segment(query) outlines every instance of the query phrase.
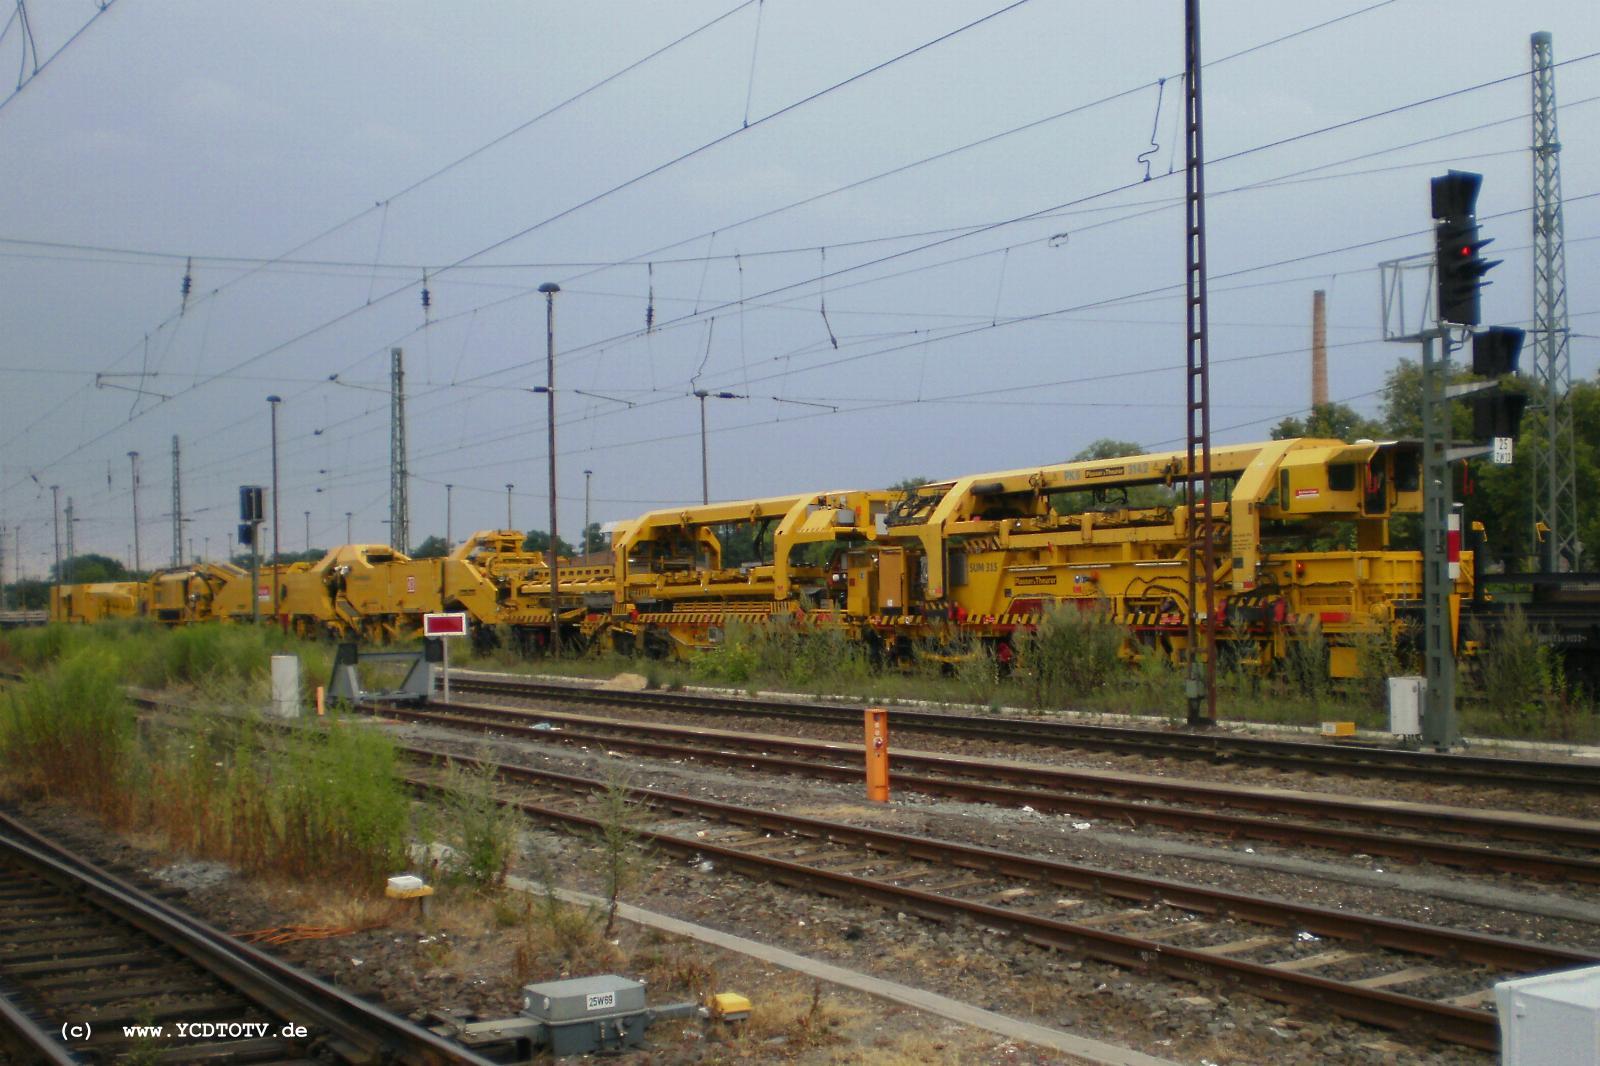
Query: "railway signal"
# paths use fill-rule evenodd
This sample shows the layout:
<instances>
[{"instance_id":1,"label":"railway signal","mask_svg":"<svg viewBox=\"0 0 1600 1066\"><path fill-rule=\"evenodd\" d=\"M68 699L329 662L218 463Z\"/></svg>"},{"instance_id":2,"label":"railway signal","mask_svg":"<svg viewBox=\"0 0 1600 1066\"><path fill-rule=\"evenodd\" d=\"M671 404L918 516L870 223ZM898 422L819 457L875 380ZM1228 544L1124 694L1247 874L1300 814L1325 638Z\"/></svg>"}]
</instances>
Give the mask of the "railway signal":
<instances>
[{"instance_id":1,"label":"railway signal","mask_svg":"<svg viewBox=\"0 0 1600 1066\"><path fill-rule=\"evenodd\" d=\"M1485 274L1498 264L1480 254L1489 241L1481 237L1475 211L1482 175L1453 170L1430 181L1434 244L1431 266L1432 316L1412 326L1406 323L1403 279L1410 264L1404 259L1383 264L1384 336L1389 341L1421 344L1423 451L1423 649L1426 680L1421 741L1444 751L1459 741L1454 685L1455 635L1452 621L1449 528L1453 511L1451 464L1489 454L1496 463L1509 463L1524 400L1519 394L1501 390L1499 379L1516 371L1523 331L1498 326L1474 333L1481 320L1480 298ZM1452 447L1451 416L1454 400L1471 396L1478 444ZM1475 373L1495 380L1451 385L1451 352L1471 338Z\"/></svg>"},{"instance_id":2,"label":"railway signal","mask_svg":"<svg viewBox=\"0 0 1600 1066\"><path fill-rule=\"evenodd\" d=\"M1492 240L1480 239L1475 213L1476 200L1483 177L1478 174L1453 170L1431 181L1432 211L1435 228L1435 250L1438 316L1441 322L1467 326L1478 325L1481 321L1480 298L1484 275L1500 261L1483 259L1480 251Z\"/></svg>"},{"instance_id":3,"label":"railway signal","mask_svg":"<svg viewBox=\"0 0 1600 1066\"><path fill-rule=\"evenodd\" d=\"M262 486L239 486L240 522L238 528L238 540L241 547L249 546L251 550L252 622L259 622L260 583L259 578L259 527L265 517L264 490ZM274 419L276 407L274 403Z\"/></svg>"},{"instance_id":4,"label":"railway signal","mask_svg":"<svg viewBox=\"0 0 1600 1066\"><path fill-rule=\"evenodd\" d=\"M1525 393L1504 390L1501 379L1517 372L1525 331L1514 327L1494 326L1472 335L1472 370L1474 374L1495 380L1465 387L1475 393L1472 397L1474 440L1488 444L1491 461L1497 465L1509 465L1513 460L1514 441L1519 434L1521 419L1527 400Z\"/></svg>"}]
</instances>

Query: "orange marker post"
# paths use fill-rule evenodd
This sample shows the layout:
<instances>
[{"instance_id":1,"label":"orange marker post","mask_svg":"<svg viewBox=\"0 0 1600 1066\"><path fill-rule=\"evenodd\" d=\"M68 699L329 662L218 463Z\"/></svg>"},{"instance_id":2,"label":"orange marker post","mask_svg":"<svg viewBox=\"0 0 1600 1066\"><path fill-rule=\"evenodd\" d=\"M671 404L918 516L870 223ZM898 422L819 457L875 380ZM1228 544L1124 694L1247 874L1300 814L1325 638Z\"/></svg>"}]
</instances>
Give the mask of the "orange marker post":
<instances>
[{"instance_id":1,"label":"orange marker post","mask_svg":"<svg viewBox=\"0 0 1600 1066\"><path fill-rule=\"evenodd\" d=\"M868 708L864 716L865 732L867 799L874 802L889 802L889 788L888 712L882 708Z\"/></svg>"}]
</instances>

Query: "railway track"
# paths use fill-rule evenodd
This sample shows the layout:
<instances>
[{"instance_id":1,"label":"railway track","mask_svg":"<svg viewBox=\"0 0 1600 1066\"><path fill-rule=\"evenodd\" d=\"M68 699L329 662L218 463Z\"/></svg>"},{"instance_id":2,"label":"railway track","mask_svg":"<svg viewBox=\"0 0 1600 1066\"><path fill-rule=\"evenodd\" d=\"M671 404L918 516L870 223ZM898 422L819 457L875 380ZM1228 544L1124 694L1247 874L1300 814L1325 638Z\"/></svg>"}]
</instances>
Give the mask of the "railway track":
<instances>
[{"instance_id":1,"label":"railway track","mask_svg":"<svg viewBox=\"0 0 1600 1066\"><path fill-rule=\"evenodd\" d=\"M8 1045L18 1062L62 1064L128 1060L176 1063L392 1062L425 1066L483 1066L489 1061L233 939L53 843L8 816L0 815L0 1046ZM161 1027L160 1037L148 1028L136 1036L124 1026Z\"/></svg>"},{"instance_id":2,"label":"railway track","mask_svg":"<svg viewBox=\"0 0 1600 1066\"><path fill-rule=\"evenodd\" d=\"M1276 768L1281 770L1494 787L1600 793L1600 764L1592 764L1415 751L1364 744L1277 740L1222 733L1106 726L1046 719L956 714L894 707L893 714L896 732L915 732L1044 746ZM628 692L546 682L512 681L452 673L451 686L454 692L703 715L776 718L860 727L861 706L656 691Z\"/></svg>"},{"instance_id":3,"label":"railway track","mask_svg":"<svg viewBox=\"0 0 1600 1066\"><path fill-rule=\"evenodd\" d=\"M939 921L964 920L996 934L1147 973L1245 988L1270 1001L1323 1006L1348 1018L1487 1050L1498 1048L1498 1025L1490 1007L1494 981L1533 972L1592 964L1596 956L1568 949L1320 908L840 822L757 809L648 788L630 788L630 799L655 814L657 824L638 833L656 849L758 878ZM502 780L530 792L501 800L540 820L598 831L603 824L589 813L594 795L613 786L606 781L497 762L493 766ZM421 762L479 761L412 746L405 754ZM418 789L439 788L436 776L414 778Z\"/></svg>"},{"instance_id":4,"label":"railway track","mask_svg":"<svg viewBox=\"0 0 1600 1066\"><path fill-rule=\"evenodd\" d=\"M1590 856L1600 844L1600 824L1503 812L1486 812L1416 804L1395 804L1272 790L1066 770L1020 763L898 752L893 756L895 787L926 795L1112 821L1377 856L1404 862L1426 861L1455 868L1600 885L1600 863ZM601 747L665 759L684 759L764 772L850 782L862 781L861 747L827 742L598 718L586 715L471 705L432 703L427 707L382 708L383 715L400 720L512 736L522 740ZM1547 850L1491 846L1483 840L1535 842ZM1231 805L1260 813L1240 815L1217 810ZM1571 850L1567 855L1550 850L1557 845Z\"/></svg>"}]
</instances>

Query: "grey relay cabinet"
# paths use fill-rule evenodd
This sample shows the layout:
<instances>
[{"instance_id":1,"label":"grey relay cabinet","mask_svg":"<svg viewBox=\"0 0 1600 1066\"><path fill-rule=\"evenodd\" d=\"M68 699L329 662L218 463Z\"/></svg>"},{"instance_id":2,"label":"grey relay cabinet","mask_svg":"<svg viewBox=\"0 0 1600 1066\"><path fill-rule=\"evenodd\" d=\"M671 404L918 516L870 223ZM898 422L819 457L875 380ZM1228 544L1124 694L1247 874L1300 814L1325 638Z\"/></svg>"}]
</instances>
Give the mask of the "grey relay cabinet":
<instances>
[{"instance_id":1,"label":"grey relay cabinet","mask_svg":"<svg viewBox=\"0 0 1600 1066\"><path fill-rule=\"evenodd\" d=\"M614 975L600 975L524 986L522 1011L514 1018L470 1023L461 1034L462 1041L475 1047L512 1041L526 1051L545 1047L558 1056L618 1051L642 1046L646 1028L658 1019L696 1016L729 1023L740 1022L749 1015L750 1005L744 997L729 992L710 997L705 1008L691 1002L651 1008L646 1006L644 983Z\"/></svg>"}]
</instances>

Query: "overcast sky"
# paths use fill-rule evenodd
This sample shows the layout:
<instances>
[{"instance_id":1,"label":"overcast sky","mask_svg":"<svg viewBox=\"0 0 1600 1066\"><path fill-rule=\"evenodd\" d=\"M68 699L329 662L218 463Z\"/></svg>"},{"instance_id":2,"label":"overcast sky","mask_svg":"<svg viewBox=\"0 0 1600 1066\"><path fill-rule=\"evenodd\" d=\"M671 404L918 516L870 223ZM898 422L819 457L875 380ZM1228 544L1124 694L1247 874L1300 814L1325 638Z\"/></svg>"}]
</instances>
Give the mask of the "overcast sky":
<instances>
[{"instance_id":1,"label":"overcast sky","mask_svg":"<svg viewBox=\"0 0 1600 1066\"><path fill-rule=\"evenodd\" d=\"M1100 436L1174 448L1184 437L1182 5L940 0L593 1L585 4L118 0L91 24L92 0L28 0L33 49L53 61L0 106L0 499L8 579L17 526L24 574L42 574L52 560L51 484L76 504L76 549L128 558L133 541L129 451L140 452L140 548L145 567L171 561L171 438L181 438L186 542L220 557L234 525L238 484L270 482L268 394L278 393L283 545L341 542L348 511L357 541L388 540L389 348L405 350L413 543L445 531L448 482L456 537L505 523L508 481L518 528L548 528L545 397L544 281L555 281L560 530L576 538L590 469L596 522L700 500L699 387L741 397L708 400L710 495L727 500L1060 462ZM1214 421L1218 441L1254 440L1308 405L1311 291L1328 291L1331 397L1375 414L1384 373L1414 348L1381 342L1378 261L1429 252L1427 178L1454 166L1486 175L1478 212L1501 265L1484 297L1485 321L1525 325L1531 313L1529 34L1554 33L1575 378L1600 366L1600 29L1593 1L1212 2L1202 5ZM0 72L33 70L16 18L0 39Z\"/></svg>"}]
</instances>

